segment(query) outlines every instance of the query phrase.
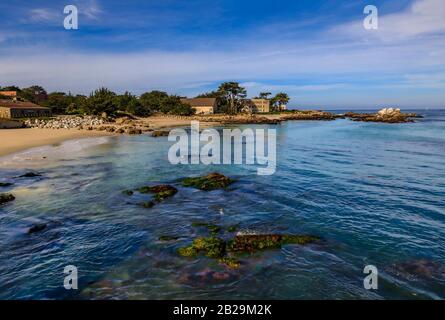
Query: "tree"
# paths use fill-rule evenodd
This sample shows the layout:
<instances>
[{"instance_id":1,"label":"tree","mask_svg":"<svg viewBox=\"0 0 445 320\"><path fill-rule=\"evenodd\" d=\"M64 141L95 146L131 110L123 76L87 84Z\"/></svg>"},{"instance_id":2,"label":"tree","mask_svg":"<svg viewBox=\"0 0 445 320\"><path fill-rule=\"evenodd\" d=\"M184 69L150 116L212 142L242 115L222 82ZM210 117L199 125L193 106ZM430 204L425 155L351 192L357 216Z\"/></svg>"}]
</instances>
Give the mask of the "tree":
<instances>
[{"instance_id":1,"label":"tree","mask_svg":"<svg viewBox=\"0 0 445 320\"><path fill-rule=\"evenodd\" d=\"M280 92L281 93L277 93L271 100L271 105L277 109L279 110L281 109L283 105L285 105L289 102L290 98L289 97L286 93Z\"/></svg>"},{"instance_id":2,"label":"tree","mask_svg":"<svg viewBox=\"0 0 445 320\"><path fill-rule=\"evenodd\" d=\"M169 96L166 92L160 91L150 91L152 92L147 92L141 95L139 99L139 100L143 107L152 112L160 112L163 104L165 100L169 98Z\"/></svg>"},{"instance_id":3,"label":"tree","mask_svg":"<svg viewBox=\"0 0 445 320\"><path fill-rule=\"evenodd\" d=\"M118 107L115 100L116 94L113 92L105 88L101 88L96 90L86 99L84 107L84 111L89 114L100 115L105 112L108 115L114 114L118 111Z\"/></svg>"},{"instance_id":4,"label":"tree","mask_svg":"<svg viewBox=\"0 0 445 320\"><path fill-rule=\"evenodd\" d=\"M67 95L63 92L53 92L49 94L48 93L47 100L41 103L43 106L51 108L53 113L58 114L62 114L66 113L66 111L69 105L74 102L74 97L70 96L72 95Z\"/></svg>"},{"instance_id":5,"label":"tree","mask_svg":"<svg viewBox=\"0 0 445 320\"><path fill-rule=\"evenodd\" d=\"M197 95L195 98L221 98L222 94L220 91L212 91L210 92L209 92Z\"/></svg>"},{"instance_id":6,"label":"tree","mask_svg":"<svg viewBox=\"0 0 445 320\"><path fill-rule=\"evenodd\" d=\"M273 93L267 92L262 92L260 93L258 98L261 99L269 99L269 96Z\"/></svg>"},{"instance_id":7,"label":"tree","mask_svg":"<svg viewBox=\"0 0 445 320\"><path fill-rule=\"evenodd\" d=\"M246 93L246 89L242 87L236 82L226 82L219 85L218 91L227 103L227 113L234 114L238 112L241 106L241 99L245 98L247 94Z\"/></svg>"},{"instance_id":8,"label":"tree","mask_svg":"<svg viewBox=\"0 0 445 320\"><path fill-rule=\"evenodd\" d=\"M19 93L19 95L21 98L37 104L39 104L48 99L46 90L42 87L37 85L33 85L33 86L26 88L22 89Z\"/></svg>"}]
</instances>

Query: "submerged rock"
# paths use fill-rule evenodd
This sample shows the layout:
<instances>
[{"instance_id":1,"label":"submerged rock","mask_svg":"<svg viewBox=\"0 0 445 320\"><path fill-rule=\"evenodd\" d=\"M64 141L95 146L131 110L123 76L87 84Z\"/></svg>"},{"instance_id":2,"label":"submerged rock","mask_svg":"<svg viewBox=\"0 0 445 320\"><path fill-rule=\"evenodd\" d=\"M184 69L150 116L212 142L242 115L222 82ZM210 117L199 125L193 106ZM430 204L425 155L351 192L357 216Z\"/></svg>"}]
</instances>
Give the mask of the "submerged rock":
<instances>
[{"instance_id":1,"label":"submerged rock","mask_svg":"<svg viewBox=\"0 0 445 320\"><path fill-rule=\"evenodd\" d=\"M154 197L157 201L161 201L176 194L178 191L175 187L168 185L159 185L155 186L145 186L137 190L141 193L155 193Z\"/></svg>"},{"instance_id":2,"label":"submerged rock","mask_svg":"<svg viewBox=\"0 0 445 320\"><path fill-rule=\"evenodd\" d=\"M228 242L227 246L227 250L231 252L238 252L242 253L244 252L251 253L267 249L281 248L282 245L289 244L296 244L303 245L314 242L320 240L318 237L306 235L290 235L272 234L268 235L266 234L264 235L238 235Z\"/></svg>"},{"instance_id":3,"label":"submerged rock","mask_svg":"<svg viewBox=\"0 0 445 320\"><path fill-rule=\"evenodd\" d=\"M445 276L445 266L442 265L436 262L425 259L420 259L418 260L401 262L395 263L391 266L387 268L387 271L398 276L410 281L415 281L419 279L430 280L444 280Z\"/></svg>"},{"instance_id":4,"label":"submerged rock","mask_svg":"<svg viewBox=\"0 0 445 320\"><path fill-rule=\"evenodd\" d=\"M239 225L233 225L228 227L227 226L227 231L230 232L235 232L239 229Z\"/></svg>"},{"instance_id":5,"label":"submerged rock","mask_svg":"<svg viewBox=\"0 0 445 320\"><path fill-rule=\"evenodd\" d=\"M38 224L33 225L30 229L29 227L28 234L30 234L42 231L45 229L46 229L47 225L48 224L42 223Z\"/></svg>"},{"instance_id":6,"label":"submerged rock","mask_svg":"<svg viewBox=\"0 0 445 320\"><path fill-rule=\"evenodd\" d=\"M18 177L22 178L30 178L37 177L41 176L41 174L34 172L28 172L24 174Z\"/></svg>"},{"instance_id":7,"label":"submerged rock","mask_svg":"<svg viewBox=\"0 0 445 320\"><path fill-rule=\"evenodd\" d=\"M129 196L133 195L135 193L131 190L125 190L121 192L124 193L122 194Z\"/></svg>"},{"instance_id":8,"label":"submerged rock","mask_svg":"<svg viewBox=\"0 0 445 320\"><path fill-rule=\"evenodd\" d=\"M179 237L171 236L160 236L159 239L159 241L175 241L179 239Z\"/></svg>"},{"instance_id":9,"label":"submerged rock","mask_svg":"<svg viewBox=\"0 0 445 320\"><path fill-rule=\"evenodd\" d=\"M155 202L153 201L149 201L145 202L142 202L140 205L143 207L149 209L147 208L152 208L155 204Z\"/></svg>"},{"instance_id":10,"label":"submerged rock","mask_svg":"<svg viewBox=\"0 0 445 320\"><path fill-rule=\"evenodd\" d=\"M194 222L193 224L192 222L192 227L204 227L206 228L214 235L218 234L221 230L221 227L220 227L216 225L203 222Z\"/></svg>"},{"instance_id":11,"label":"submerged rock","mask_svg":"<svg viewBox=\"0 0 445 320\"><path fill-rule=\"evenodd\" d=\"M153 137L162 137L169 136L169 131L163 130L156 130L151 133L152 138Z\"/></svg>"},{"instance_id":12,"label":"submerged rock","mask_svg":"<svg viewBox=\"0 0 445 320\"><path fill-rule=\"evenodd\" d=\"M10 183L0 182L0 187L7 187L12 185L14 184Z\"/></svg>"},{"instance_id":13,"label":"submerged rock","mask_svg":"<svg viewBox=\"0 0 445 320\"><path fill-rule=\"evenodd\" d=\"M218 259L218 262L223 264L232 269L236 269L240 268L240 263L237 259L230 257L225 257Z\"/></svg>"},{"instance_id":14,"label":"submerged rock","mask_svg":"<svg viewBox=\"0 0 445 320\"><path fill-rule=\"evenodd\" d=\"M15 197L11 194L0 194L0 205L4 204L5 203L10 202L15 200Z\"/></svg>"},{"instance_id":15,"label":"submerged rock","mask_svg":"<svg viewBox=\"0 0 445 320\"><path fill-rule=\"evenodd\" d=\"M205 191L209 191L217 189L223 189L227 187L234 182L234 180L221 174L217 173L212 173L202 177L197 177L185 178L182 182L183 186L189 187L193 187Z\"/></svg>"}]
</instances>

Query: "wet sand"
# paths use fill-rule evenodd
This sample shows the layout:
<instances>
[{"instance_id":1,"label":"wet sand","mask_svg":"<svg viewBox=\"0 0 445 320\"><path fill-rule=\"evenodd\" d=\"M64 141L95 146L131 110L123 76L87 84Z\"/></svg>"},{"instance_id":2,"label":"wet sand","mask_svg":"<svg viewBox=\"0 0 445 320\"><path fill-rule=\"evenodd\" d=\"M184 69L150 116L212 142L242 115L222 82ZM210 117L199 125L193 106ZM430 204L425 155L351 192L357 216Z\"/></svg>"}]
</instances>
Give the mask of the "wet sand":
<instances>
[{"instance_id":1,"label":"wet sand","mask_svg":"<svg viewBox=\"0 0 445 320\"><path fill-rule=\"evenodd\" d=\"M4 129L0 130L0 156L3 156L35 147L60 143L67 140L92 137L109 136L113 134L105 132L70 129L58 129L60 130L48 129L25 128L23 129Z\"/></svg>"}]
</instances>

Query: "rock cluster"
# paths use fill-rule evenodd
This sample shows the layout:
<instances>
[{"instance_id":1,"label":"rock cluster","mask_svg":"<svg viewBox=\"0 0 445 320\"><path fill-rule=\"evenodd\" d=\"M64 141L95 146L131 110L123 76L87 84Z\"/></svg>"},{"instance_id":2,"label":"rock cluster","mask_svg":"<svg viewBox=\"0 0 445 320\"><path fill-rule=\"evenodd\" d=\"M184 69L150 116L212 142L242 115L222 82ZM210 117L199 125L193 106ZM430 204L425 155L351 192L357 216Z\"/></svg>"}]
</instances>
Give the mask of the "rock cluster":
<instances>
[{"instance_id":1,"label":"rock cluster","mask_svg":"<svg viewBox=\"0 0 445 320\"><path fill-rule=\"evenodd\" d=\"M262 251L268 249L278 249L287 244L293 244L304 245L318 241L321 239L315 236L303 235L263 234L265 235L254 235L236 236L230 240L226 241L216 236L195 238L190 246L178 248L178 254L185 257L196 257L201 253L209 258L216 259L220 263L224 264L230 268L235 269L240 268L240 263L234 255L239 254L254 253L258 251Z\"/></svg>"},{"instance_id":2,"label":"rock cluster","mask_svg":"<svg viewBox=\"0 0 445 320\"><path fill-rule=\"evenodd\" d=\"M402 113L400 109L396 108L384 108L374 114L370 113L356 113L350 112L345 114L345 117L349 118L354 121L371 122L394 123L404 123L413 122L412 118L421 117L414 113Z\"/></svg>"},{"instance_id":3,"label":"rock cluster","mask_svg":"<svg viewBox=\"0 0 445 320\"><path fill-rule=\"evenodd\" d=\"M51 119L29 119L25 121L25 126L32 128L38 128L61 129L81 129L89 127L93 127L105 124L107 121L101 118L92 116L71 116L66 116L64 117L58 117Z\"/></svg>"}]
</instances>

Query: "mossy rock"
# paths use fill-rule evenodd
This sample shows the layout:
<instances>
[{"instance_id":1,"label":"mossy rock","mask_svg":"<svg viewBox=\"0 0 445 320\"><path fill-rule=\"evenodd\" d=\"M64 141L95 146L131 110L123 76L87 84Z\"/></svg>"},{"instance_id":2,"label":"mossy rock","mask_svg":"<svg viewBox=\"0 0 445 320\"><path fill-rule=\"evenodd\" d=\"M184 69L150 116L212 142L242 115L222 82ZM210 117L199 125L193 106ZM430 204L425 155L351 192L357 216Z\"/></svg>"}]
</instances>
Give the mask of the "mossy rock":
<instances>
[{"instance_id":1,"label":"mossy rock","mask_svg":"<svg viewBox=\"0 0 445 320\"><path fill-rule=\"evenodd\" d=\"M208 191L227 188L228 186L234 182L234 180L221 174L217 173L212 173L202 177L194 177L186 178L182 181L182 185L186 187L193 187L204 191Z\"/></svg>"},{"instance_id":2,"label":"mossy rock","mask_svg":"<svg viewBox=\"0 0 445 320\"><path fill-rule=\"evenodd\" d=\"M121 192L123 193L122 194L129 196L133 195L135 193L131 190L125 190Z\"/></svg>"},{"instance_id":3,"label":"mossy rock","mask_svg":"<svg viewBox=\"0 0 445 320\"><path fill-rule=\"evenodd\" d=\"M0 187L6 187L14 185L12 183L8 183L0 182Z\"/></svg>"},{"instance_id":4,"label":"mossy rock","mask_svg":"<svg viewBox=\"0 0 445 320\"><path fill-rule=\"evenodd\" d=\"M14 201L15 199L15 197L11 194L0 194L0 205L4 204L8 202Z\"/></svg>"},{"instance_id":5,"label":"mossy rock","mask_svg":"<svg viewBox=\"0 0 445 320\"><path fill-rule=\"evenodd\" d=\"M227 250L231 252L237 252L241 253L245 252L250 253L263 250L281 248L282 245L289 244L298 244L302 245L314 242L320 239L314 236L302 235L289 235L271 234L269 235L242 235L236 236L228 242L227 246Z\"/></svg>"},{"instance_id":6,"label":"mossy rock","mask_svg":"<svg viewBox=\"0 0 445 320\"><path fill-rule=\"evenodd\" d=\"M221 231L221 227L220 227L216 225L203 222L194 222L193 224L192 222L192 227L203 227L207 228L212 235L216 235L217 234Z\"/></svg>"},{"instance_id":7,"label":"mossy rock","mask_svg":"<svg viewBox=\"0 0 445 320\"><path fill-rule=\"evenodd\" d=\"M166 242L171 241L175 241L179 239L178 237L172 236L160 236L159 239L159 241L164 241Z\"/></svg>"},{"instance_id":8,"label":"mossy rock","mask_svg":"<svg viewBox=\"0 0 445 320\"><path fill-rule=\"evenodd\" d=\"M140 205L145 208L147 209L152 208L155 204L155 202L153 201L148 201L146 202L142 202Z\"/></svg>"},{"instance_id":9,"label":"mossy rock","mask_svg":"<svg viewBox=\"0 0 445 320\"><path fill-rule=\"evenodd\" d=\"M233 226L228 226L226 230L229 232L233 232L232 233L237 231L239 229L239 225L231 225Z\"/></svg>"},{"instance_id":10,"label":"mossy rock","mask_svg":"<svg viewBox=\"0 0 445 320\"><path fill-rule=\"evenodd\" d=\"M240 267L240 263L237 259L230 257L223 257L219 259L218 258L218 262L223 264L232 269L239 269Z\"/></svg>"},{"instance_id":11,"label":"mossy rock","mask_svg":"<svg viewBox=\"0 0 445 320\"><path fill-rule=\"evenodd\" d=\"M161 201L176 194L178 191L175 187L168 185L159 185L155 186L145 186L137 190L141 193L155 193L154 197L157 201Z\"/></svg>"},{"instance_id":12,"label":"mossy rock","mask_svg":"<svg viewBox=\"0 0 445 320\"><path fill-rule=\"evenodd\" d=\"M196 257L198 255L198 251L192 246L187 246L189 247L183 247L178 249L178 253L182 256L187 257Z\"/></svg>"},{"instance_id":13,"label":"mossy rock","mask_svg":"<svg viewBox=\"0 0 445 320\"><path fill-rule=\"evenodd\" d=\"M206 256L210 258L220 258L224 257L226 244L225 241L220 238L214 237L210 237L206 238L196 238L190 246L181 248L178 251L179 254L183 256L188 256L192 257L198 255L196 254L202 253Z\"/></svg>"}]
</instances>

